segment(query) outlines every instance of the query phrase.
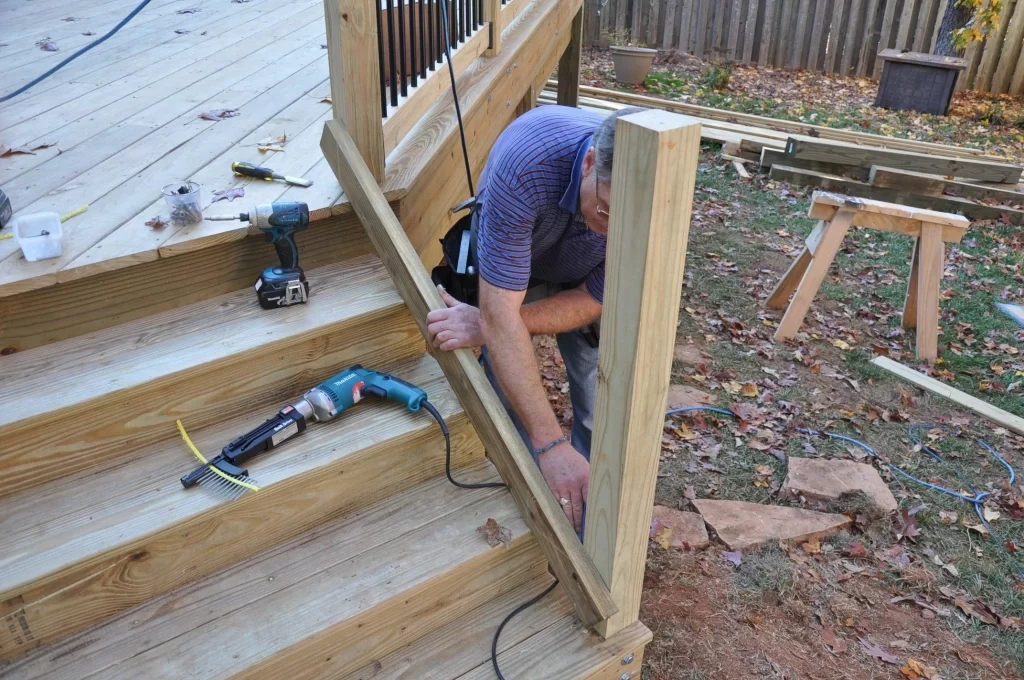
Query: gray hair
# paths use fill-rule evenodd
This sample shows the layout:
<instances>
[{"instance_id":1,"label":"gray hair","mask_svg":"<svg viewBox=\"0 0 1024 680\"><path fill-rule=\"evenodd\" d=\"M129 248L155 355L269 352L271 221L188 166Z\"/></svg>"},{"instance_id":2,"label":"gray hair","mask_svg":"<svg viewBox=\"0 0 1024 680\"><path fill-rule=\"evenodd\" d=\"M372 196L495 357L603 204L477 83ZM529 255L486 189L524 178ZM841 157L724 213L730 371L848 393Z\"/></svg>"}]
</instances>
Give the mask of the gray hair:
<instances>
[{"instance_id":1,"label":"gray hair","mask_svg":"<svg viewBox=\"0 0 1024 680\"><path fill-rule=\"evenodd\" d=\"M595 150L595 170L597 174L597 181L602 184L610 185L612 177L612 171L616 123L618 118L622 116L645 111L646 109L639 107L627 107L614 112L610 115L598 126L593 136L592 145Z\"/></svg>"}]
</instances>

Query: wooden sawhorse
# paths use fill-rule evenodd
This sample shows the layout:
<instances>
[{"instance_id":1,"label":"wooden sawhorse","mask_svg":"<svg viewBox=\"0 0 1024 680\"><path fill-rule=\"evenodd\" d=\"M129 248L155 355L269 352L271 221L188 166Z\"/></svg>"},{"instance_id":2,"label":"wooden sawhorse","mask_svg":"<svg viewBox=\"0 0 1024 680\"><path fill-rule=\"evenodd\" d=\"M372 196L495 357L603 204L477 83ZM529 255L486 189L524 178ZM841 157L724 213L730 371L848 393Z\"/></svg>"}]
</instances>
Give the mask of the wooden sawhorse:
<instances>
[{"instance_id":1,"label":"wooden sawhorse","mask_svg":"<svg viewBox=\"0 0 1024 680\"><path fill-rule=\"evenodd\" d=\"M960 243L970 221L958 215L914 208L874 200L853 198L826 192L814 192L809 217L821 220L806 240L805 247L775 288L767 302L769 308L783 308L795 289L794 295L775 334L776 341L790 340L795 336L849 228L856 226L900 233L915 237L912 265L901 322L905 328L917 328L916 351L918 359L934 363L937 356L939 293L944 261L944 242Z\"/></svg>"}]
</instances>

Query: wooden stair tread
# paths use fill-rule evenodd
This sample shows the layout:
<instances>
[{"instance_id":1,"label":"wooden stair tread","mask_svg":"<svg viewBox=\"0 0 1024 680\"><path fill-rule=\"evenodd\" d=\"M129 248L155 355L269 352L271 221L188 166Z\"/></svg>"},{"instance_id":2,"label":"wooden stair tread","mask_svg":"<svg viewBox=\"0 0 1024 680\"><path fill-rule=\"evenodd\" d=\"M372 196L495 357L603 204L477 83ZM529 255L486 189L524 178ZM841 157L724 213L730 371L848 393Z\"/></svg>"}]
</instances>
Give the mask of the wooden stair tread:
<instances>
[{"instance_id":1,"label":"wooden stair tread","mask_svg":"<svg viewBox=\"0 0 1024 680\"><path fill-rule=\"evenodd\" d=\"M617 670L610 678L619 678L622 671L635 670L622 665L622 657L651 640L651 632L641 624L628 627L605 642L581 626L570 601L559 586L541 600L519 614L504 628L499 643L499 664L505 677L571 680L586 678L607 669ZM348 680L493 680L494 674L490 653L494 632L508 614L544 590L553 581L548 573L502 594L455 621L386 656L370 659L355 672L344 677Z\"/></svg>"},{"instance_id":2,"label":"wooden stair tread","mask_svg":"<svg viewBox=\"0 0 1024 680\"><path fill-rule=\"evenodd\" d=\"M282 544L227 569L147 603L101 625L31 653L7 666L18 678L98 678L185 677L204 678L243 677L348 677L349 668L368 658L389 653L462 616L506 589L543 578L545 562L509 495L504 489L464 490L452 486L442 477ZM511 548L490 548L476 527L494 518L513 533ZM495 479L493 468L485 463L461 472L468 479ZM320 640L334 639L326 654L319 654ZM419 616L414 615L423 605L431 605Z\"/></svg>"},{"instance_id":3,"label":"wooden stair tread","mask_svg":"<svg viewBox=\"0 0 1024 680\"><path fill-rule=\"evenodd\" d=\"M0 399L5 405L0 414L0 435L7 444L0 456L0 496L18 492L55 475L75 475L118 463L159 440L177 437L174 420L181 417L189 428L199 429L248 411L253 404L292 398L350 363L363 362L376 364L404 359L423 353L423 339L377 257L368 254L308 271L312 296L309 304L274 310L260 309L251 287L96 332L1 358Z\"/></svg>"},{"instance_id":4,"label":"wooden stair tread","mask_svg":"<svg viewBox=\"0 0 1024 680\"><path fill-rule=\"evenodd\" d=\"M0 593L7 591L43 572L49 572L150 534L231 502L199 488L182 489L179 478L200 464L174 430L175 436L146 451L145 455L116 467L75 479L61 479L0 500ZM444 440L435 421L424 411L413 414L398 404L368 399L328 423L310 423L307 430L283 446L249 461L248 469L262 489L314 470L378 442L405 436L410 432L434 428L439 458L444 456ZM396 374L424 389L447 421L462 411L435 361L426 356L394 369ZM284 404L266 404L262 409L202 430L188 432L193 442L210 459L221 447L274 414Z\"/></svg>"},{"instance_id":5,"label":"wooden stair tread","mask_svg":"<svg viewBox=\"0 0 1024 680\"><path fill-rule=\"evenodd\" d=\"M3 358L5 408L0 413L0 427L49 411L68 407L176 373L197 368L252 348L320 330L328 322L402 303L378 258L364 256L309 272L308 278L314 279L310 295L317 303L266 311L257 305L252 289L232 293L85 336L74 338Z\"/></svg>"},{"instance_id":6,"label":"wooden stair tread","mask_svg":"<svg viewBox=\"0 0 1024 680\"><path fill-rule=\"evenodd\" d=\"M402 491L444 472L444 440L435 421L425 412L410 413L397 404L374 403L369 400L332 421L315 425L287 444L250 462L249 469L262 488L230 503L200 488L183 490L177 479L198 464L177 435L146 450L143 455L118 466L76 479L60 479L0 500L0 659L11 658L45 642L53 641L202 576L217 571L330 520ZM402 364L379 367L422 387L446 420L452 436L453 467L460 468L482 457L481 445L435 361L426 355ZM258 412L190 433L197 447L210 454L273 414L282 404L268 404Z\"/></svg>"}]
</instances>

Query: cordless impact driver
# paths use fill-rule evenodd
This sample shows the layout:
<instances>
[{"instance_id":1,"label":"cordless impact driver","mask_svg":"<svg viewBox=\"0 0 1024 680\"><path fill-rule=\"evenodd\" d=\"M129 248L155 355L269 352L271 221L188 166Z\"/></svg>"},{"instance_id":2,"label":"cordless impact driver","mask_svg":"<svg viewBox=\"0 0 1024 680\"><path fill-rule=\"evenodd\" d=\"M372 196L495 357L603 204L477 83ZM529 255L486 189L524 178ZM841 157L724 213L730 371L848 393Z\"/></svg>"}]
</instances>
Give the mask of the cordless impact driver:
<instances>
[{"instance_id":1,"label":"cordless impact driver","mask_svg":"<svg viewBox=\"0 0 1024 680\"><path fill-rule=\"evenodd\" d=\"M210 216L207 220L237 220L249 222L251 227L265 234L266 241L274 245L280 262L279 266L265 268L254 286L261 307L268 309L304 303L308 300L309 285L303 271L299 266L299 253L294 238L296 232L306 229L309 223L309 212L307 204L302 202L284 202L260 205L246 213L241 213L237 216Z\"/></svg>"},{"instance_id":2,"label":"cordless impact driver","mask_svg":"<svg viewBox=\"0 0 1024 680\"><path fill-rule=\"evenodd\" d=\"M241 466L257 455L273 449L304 431L309 421L324 422L331 420L367 396L396 401L403 404L413 413L422 407L437 419L447 440L449 432L436 408L427 401L427 394L422 389L391 375L354 365L326 380L310 390L294 403L284 407L273 417L251 431L235 439L225 446L220 454L180 479L186 489L201 481L211 481L221 484L229 494L236 490L230 481L224 482L223 478L227 476L243 481L249 479L248 471ZM214 473L209 468L215 468L223 474Z\"/></svg>"}]
</instances>

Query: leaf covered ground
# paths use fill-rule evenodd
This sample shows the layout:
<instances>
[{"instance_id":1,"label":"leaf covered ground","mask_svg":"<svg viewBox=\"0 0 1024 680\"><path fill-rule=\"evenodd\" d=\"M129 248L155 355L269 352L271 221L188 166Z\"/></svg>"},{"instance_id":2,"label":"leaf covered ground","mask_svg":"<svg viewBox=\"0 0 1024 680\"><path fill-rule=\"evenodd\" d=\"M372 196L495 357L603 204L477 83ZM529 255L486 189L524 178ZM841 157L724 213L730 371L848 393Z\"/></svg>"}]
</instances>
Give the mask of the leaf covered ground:
<instances>
[{"instance_id":1,"label":"leaf covered ground","mask_svg":"<svg viewBox=\"0 0 1024 680\"><path fill-rule=\"evenodd\" d=\"M912 365L914 332L899 327L909 265L910 239L896 234L855 230L848 237L794 343L776 344L772 336L782 313L766 309L764 301L814 225L806 217L810 192L756 176L741 180L713 147L704 147L698 174L669 406L710 402L741 417L704 413L668 417L664 430L656 504L689 511L694 497L799 505L779 493L790 456L852 459L874 465L899 501L899 514L885 518L857 499L827 510L849 514L853 527L824 541L737 554L713 539L709 548L695 553L650 543L642 618L656 635L645 656L644 679L655 680L778 678L1015 678L1024 676L1024 584L1014 571L1024 563L1024 478L1010 484L1006 470L975 441L990 443L1016 470L1024 470L1024 439L878 370L869 360L880 353ZM978 221L958 247L948 249L943 284L939 365L931 371L937 378L1013 412L1024 413L1024 331L994 309L995 302L1020 302L1024 292L1024 234L1017 228ZM537 338L542 374L551 400L567 429L572 420L563 368L552 338ZM887 466L890 462L921 480L967 493L991 492L983 510L999 540L987 532L969 504L906 480ZM797 428L833 431L869 444L879 457L849 443L803 434ZM998 142L1003 152L1018 144L1010 130ZM911 424L924 424L920 445L907 432ZM924 444L945 458L940 464L921 452ZM872 125L891 118L872 112ZM907 135L920 132L911 124L899 130ZM936 141L964 141L941 135Z\"/></svg>"}]
</instances>

